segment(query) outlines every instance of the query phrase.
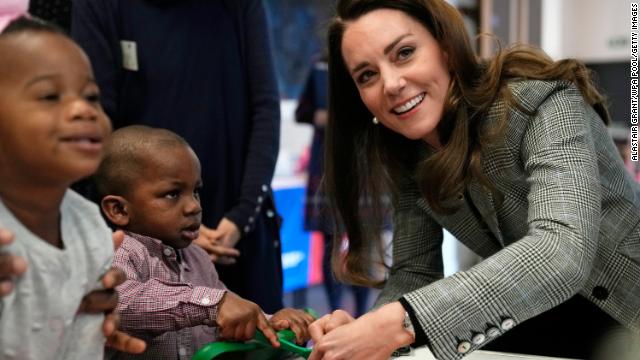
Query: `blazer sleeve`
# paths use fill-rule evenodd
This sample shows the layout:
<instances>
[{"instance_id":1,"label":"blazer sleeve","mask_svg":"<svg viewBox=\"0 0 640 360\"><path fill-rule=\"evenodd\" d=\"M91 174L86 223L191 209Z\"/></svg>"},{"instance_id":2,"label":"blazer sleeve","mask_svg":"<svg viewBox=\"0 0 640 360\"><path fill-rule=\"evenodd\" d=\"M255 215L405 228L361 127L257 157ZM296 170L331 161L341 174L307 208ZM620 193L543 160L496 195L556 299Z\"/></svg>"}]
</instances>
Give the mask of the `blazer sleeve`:
<instances>
[{"instance_id":1,"label":"blazer sleeve","mask_svg":"<svg viewBox=\"0 0 640 360\"><path fill-rule=\"evenodd\" d=\"M417 201L420 197L420 193L414 181L410 179L405 179L394 207L393 222L393 234L392 263L388 278L383 289L376 302L375 307L397 300L405 294L415 290L442 278L443 274L442 245L443 238L442 227L433 220L417 205Z\"/></svg>"},{"instance_id":2,"label":"blazer sleeve","mask_svg":"<svg viewBox=\"0 0 640 360\"><path fill-rule=\"evenodd\" d=\"M243 234L248 233L253 230L254 222L249 221L263 205L266 198L272 196L269 190L275 168L279 147L280 117L279 97L277 84L270 45L269 34L264 6L260 0L244 1L245 5L240 9L242 18L240 19L245 61L250 94L249 104L250 108L249 114L251 125L247 154L242 182L240 199L236 204L225 216L237 225Z\"/></svg>"},{"instance_id":3,"label":"blazer sleeve","mask_svg":"<svg viewBox=\"0 0 640 360\"><path fill-rule=\"evenodd\" d=\"M515 326L565 301L580 291L588 277L597 247L601 208L601 192L596 155L588 121L601 121L587 108L578 89L572 86L564 86L549 95L541 104L533 116L512 112L509 127L515 122L522 124L520 148L514 149L519 155L529 189L526 199L528 203L527 234L523 237L467 271L458 273L405 295L428 338L434 355L441 360L459 359Z\"/></svg>"},{"instance_id":4,"label":"blazer sleeve","mask_svg":"<svg viewBox=\"0 0 640 360\"><path fill-rule=\"evenodd\" d=\"M118 128L124 126L118 115L118 84L122 75L122 67L119 61L122 57L121 52L118 46L119 42L118 33L116 22L117 2L100 0L74 0L72 8L71 36L83 49L90 59L95 77L101 93L101 103L105 111L112 121L114 128Z\"/></svg>"}]
</instances>

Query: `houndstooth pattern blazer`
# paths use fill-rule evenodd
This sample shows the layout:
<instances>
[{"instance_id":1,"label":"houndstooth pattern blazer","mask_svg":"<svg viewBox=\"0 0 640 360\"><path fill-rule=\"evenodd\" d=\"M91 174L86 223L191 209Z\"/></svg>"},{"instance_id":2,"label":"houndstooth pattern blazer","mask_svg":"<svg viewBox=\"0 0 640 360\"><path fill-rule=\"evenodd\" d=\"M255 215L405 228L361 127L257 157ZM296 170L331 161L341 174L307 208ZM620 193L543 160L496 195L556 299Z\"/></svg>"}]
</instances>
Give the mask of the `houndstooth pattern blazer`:
<instances>
[{"instance_id":1,"label":"houndstooth pattern blazer","mask_svg":"<svg viewBox=\"0 0 640 360\"><path fill-rule=\"evenodd\" d=\"M473 334L484 334L488 340L580 293L633 331L640 332L640 189L628 174L602 120L590 106L586 105L578 89L569 83L560 81L518 81L510 85L516 100L533 115L511 109L503 143L484 154L483 167L489 181L505 196L500 204L477 183L473 183L457 199L449 200L460 206L456 213L446 216L433 212L413 181L407 180L397 200L394 217L393 263L388 280L376 305L390 302L404 296L414 310L430 342L433 353L440 360L458 359L483 345L472 342ZM442 227L485 259L470 269L442 279ZM498 103L491 109L488 121L495 120L505 105ZM476 217L470 201L477 208Z\"/></svg>"}]
</instances>

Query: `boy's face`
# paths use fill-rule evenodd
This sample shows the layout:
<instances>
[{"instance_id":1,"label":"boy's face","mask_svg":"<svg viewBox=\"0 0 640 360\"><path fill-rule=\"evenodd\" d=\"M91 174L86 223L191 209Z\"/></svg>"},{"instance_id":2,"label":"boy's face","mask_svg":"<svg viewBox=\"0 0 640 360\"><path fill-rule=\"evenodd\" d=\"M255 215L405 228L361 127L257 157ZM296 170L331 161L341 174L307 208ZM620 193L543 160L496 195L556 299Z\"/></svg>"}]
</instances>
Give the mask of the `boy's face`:
<instances>
[{"instance_id":1,"label":"boy's face","mask_svg":"<svg viewBox=\"0 0 640 360\"><path fill-rule=\"evenodd\" d=\"M146 153L146 166L134 182L126 197L128 204L129 223L124 229L143 235L152 237L160 240L165 244L178 249L186 247L198 237L201 220L201 212L199 192L202 185L199 160L189 147L182 145L173 145L163 149L154 149Z\"/></svg>"},{"instance_id":2,"label":"boy's face","mask_svg":"<svg viewBox=\"0 0 640 360\"><path fill-rule=\"evenodd\" d=\"M7 176L17 179L27 179L38 184L49 184L53 183L68 184L91 174L97 169L103 153L103 142L111 130L111 125L99 102L99 91L94 79L89 61L81 49L70 40L61 35L44 32L26 32L7 36L0 41L0 115L0 165Z\"/></svg>"}]
</instances>

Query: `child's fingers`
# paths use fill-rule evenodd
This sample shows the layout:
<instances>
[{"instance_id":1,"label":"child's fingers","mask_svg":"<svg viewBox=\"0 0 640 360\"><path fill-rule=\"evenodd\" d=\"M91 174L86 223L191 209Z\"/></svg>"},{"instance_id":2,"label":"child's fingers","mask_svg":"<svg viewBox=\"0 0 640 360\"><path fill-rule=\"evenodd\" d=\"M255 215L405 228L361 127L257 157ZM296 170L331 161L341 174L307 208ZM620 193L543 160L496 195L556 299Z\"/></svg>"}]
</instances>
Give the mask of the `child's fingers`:
<instances>
[{"instance_id":1,"label":"child's fingers","mask_svg":"<svg viewBox=\"0 0 640 360\"><path fill-rule=\"evenodd\" d=\"M124 239L124 232L120 230L116 230L112 235L112 239L114 244L114 249L118 249L123 241Z\"/></svg>"},{"instance_id":2,"label":"child's fingers","mask_svg":"<svg viewBox=\"0 0 640 360\"><path fill-rule=\"evenodd\" d=\"M103 322L103 333L108 339L113 333L117 327L117 316L112 313L110 314L105 315L105 318Z\"/></svg>"},{"instance_id":3,"label":"child's fingers","mask_svg":"<svg viewBox=\"0 0 640 360\"><path fill-rule=\"evenodd\" d=\"M14 288L13 281L9 280L1 280L0 283L0 298L5 296L11 293L12 292Z\"/></svg>"},{"instance_id":4,"label":"child's fingers","mask_svg":"<svg viewBox=\"0 0 640 360\"><path fill-rule=\"evenodd\" d=\"M115 330L108 338L107 341L107 346L111 347L120 351L133 354L139 354L143 352L146 348L146 343L141 340L131 336L123 332Z\"/></svg>"},{"instance_id":5,"label":"child's fingers","mask_svg":"<svg viewBox=\"0 0 640 360\"><path fill-rule=\"evenodd\" d=\"M280 343L277 336L275 332L271 327L266 319L263 314L259 314L258 318L257 327L261 331L274 347L280 347Z\"/></svg>"},{"instance_id":6,"label":"child's fingers","mask_svg":"<svg viewBox=\"0 0 640 360\"><path fill-rule=\"evenodd\" d=\"M282 319L283 320L278 320L274 322L271 322L271 324L276 331L277 331L289 328L291 325L291 324L288 320Z\"/></svg>"},{"instance_id":7,"label":"child's fingers","mask_svg":"<svg viewBox=\"0 0 640 360\"><path fill-rule=\"evenodd\" d=\"M96 314L111 311L117 306L118 299L118 295L116 291L112 289L106 289L102 290L97 290L93 291L85 296L82 300L80 307L79 312Z\"/></svg>"},{"instance_id":8,"label":"child's fingers","mask_svg":"<svg viewBox=\"0 0 640 360\"><path fill-rule=\"evenodd\" d=\"M14 255L4 253L0 253L0 279L8 278L14 276L23 274L26 270L28 265L26 261L21 257Z\"/></svg>"},{"instance_id":9,"label":"child's fingers","mask_svg":"<svg viewBox=\"0 0 640 360\"><path fill-rule=\"evenodd\" d=\"M125 272L120 269L116 268L112 268L104 274L102 278L102 283L105 289L112 289L126 281L127 278Z\"/></svg>"},{"instance_id":10,"label":"child's fingers","mask_svg":"<svg viewBox=\"0 0 640 360\"><path fill-rule=\"evenodd\" d=\"M0 245L7 245L14 241L14 234L10 231L6 229L0 228Z\"/></svg>"}]
</instances>

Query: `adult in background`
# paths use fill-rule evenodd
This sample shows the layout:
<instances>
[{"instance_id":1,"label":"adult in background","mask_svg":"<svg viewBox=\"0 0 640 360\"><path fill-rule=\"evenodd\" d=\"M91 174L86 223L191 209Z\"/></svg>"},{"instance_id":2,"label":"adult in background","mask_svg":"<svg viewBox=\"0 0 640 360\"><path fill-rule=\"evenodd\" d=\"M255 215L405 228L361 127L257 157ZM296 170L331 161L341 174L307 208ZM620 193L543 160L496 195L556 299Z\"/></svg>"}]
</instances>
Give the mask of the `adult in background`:
<instances>
[{"instance_id":1,"label":"adult in background","mask_svg":"<svg viewBox=\"0 0 640 360\"><path fill-rule=\"evenodd\" d=\"M334 279L331 264L332 240L335 230L327 200L322 187L324 172L323 159L324 155L325 127L328 119L327 102L327 65L326 58L313 62L295 112L296 122L309 124L313 126L313 132L308 169L308 177L305 202L304 221L304 231L315 231L322 234L324 242L324 250L322 262L323 284L331 310L341 309L344 285ZM367 312L369 290L365 287L348 285L354 297L356 317Z\"/></svg>"},{"instance_id":2,"label":"adult in background","mask_svg":"<svg viewBox=\"0 0 640 360\"><path fill-rule=\"evenodd\" d=\"M268 313L282 309L282 275L278 220L270 186L278 151L280 114L278 92L273 67L264 8L260 0L231 0L219 1L183 0L76 0L72 8L72 34L91 58L102 94L102 103L116 128L135 123L169 129L184 137L202 161L203 189L201 195L203 211L203 223L197 243L210 253L225 284L241 296L257 303Z\"/></svg>"},{"instance_id":3,"label":"adult in background","mask_svg":"<svg viewBox=\"0 0 640 360\"><path fill-rule=\"evenodd\" d=\"M386 360L396 347L427 345L439 360L457 360L479 348L568 358L595 359L600 349L595 346L613 334L628 347L640 329L640 188L627 173L605 124L609 117L584 65L574 60L553 61L540 51L525 47L507 48L485 62L475 57L460 13L442 0L340 0L329 33L329 113L326 168L327 191L348 234L349 248L344 267L335 269L344 278L360 284L372 284L369 274L371 247L379 244L381 217L359 211L359 200L365 195L375 200L381 192L391 189L394 196L393 263L375 310L355 320L343 312L335 312L310 325L315 344L311 359ZM443 279L442 227L484 259L468 270ZM625 358L623 345L604 358Z\"/></svg>"}]
</instances>

